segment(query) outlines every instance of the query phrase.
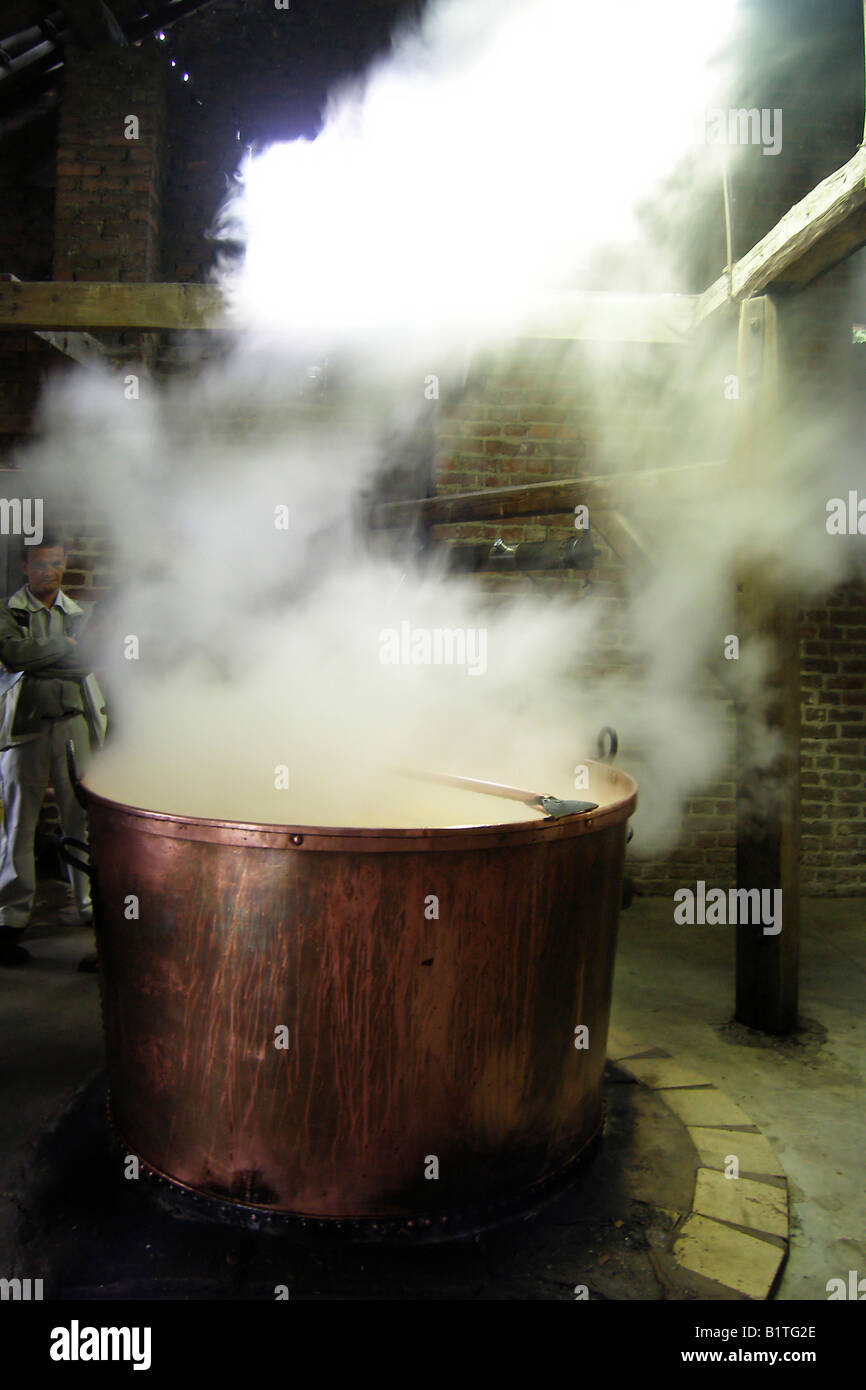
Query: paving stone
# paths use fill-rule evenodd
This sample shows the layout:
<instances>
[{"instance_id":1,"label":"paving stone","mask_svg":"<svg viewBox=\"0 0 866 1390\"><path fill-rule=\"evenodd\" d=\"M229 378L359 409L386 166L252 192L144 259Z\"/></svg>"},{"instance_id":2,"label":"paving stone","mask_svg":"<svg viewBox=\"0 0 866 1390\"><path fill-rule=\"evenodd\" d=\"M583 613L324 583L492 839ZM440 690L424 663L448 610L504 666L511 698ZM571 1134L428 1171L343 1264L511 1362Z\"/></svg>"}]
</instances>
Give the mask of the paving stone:
<instances>
[{"instance_id":1,"label":"paving stone","mask_svg":"<svg viewBox=\"0 0 866 1390\"><path fill-rule=\"evenodd\" d=\"M711 1084L706 1077L687 1067L683 1066L673 1058L641 1058L636 1057L625 1062L625 1069L631 1073L640 1081L652 1089L691 1087Z\"/></svg>"},{"instance_id":2,"label":"paving stone","mask_svg":"<svg viewBox=\"0 0 866 1390\"><path fill-rule=\"evenodd\" d=\"M607 1056L614 1061L650 1050L651 1044L623 1030L611 1027L608 1034L607 1051Z\"/></svg>"},{"instance_id":3,"label":"paving stone","mask_svg":"<svg viewBox=\"0 0 866 1390\"><path fill-rule=\"evenodd\" d=\"M108 1132L105 1077L100 1073L41 1138L17 1176L7 1248L0 1247L1 1268L44 1279L46 1301L131 1300L273 1300L276 1283L287 1284L293 1300L322 1299L573 1300L575 1284L587 1284L593 1299L648 1302L666 1293L646 1255L647 1249L669 1249L675 1222L658 1208L689 1212L694 1188L694 1151L687 1134L657 1094L639 1085L621 1084L608 1088L609 1133L589 1166L559 1197L531 1216L497 1227L483 1237L434 1246L341 1243L325 1232L299 1242L294 1234L268 1234L207 1219L192 1220L187 1195L123 1179ZM623 1185L637 1171L647 1183L643 1199L635 1200ZM696 1290L697 1299L717 1299L717 1288ZM0 1242L4 1206L0 1201Z\"/></svg>"},{"instance_id":4,"label":"paving stone","mask_svg":"<svg viewBox=\"0 0 866 1390\"><path fill-rule=\"evenodd\" d=\"M726 1178L724 1174L713 1169L701 1168L697 1174L693 1209L695 1213L720 1220L728 1221L763 1232L788 1238L788 1206L786 1189L744 1178Z\"/></svg>"},{"instance_id":5,"label":"paving stone","mask_svg":"<svg viewBox=\"0 0 866 1390\"><path fill-rule=\"evenodd\" d=\"M679 1265L756 1300L767 1299L785 1252L777 1246L698 1214L694 1213L688 1217L674 1246L673 1254Z\"/></svg>"},{"instance_id":6,"label":"paving stone","mask_svg":"<svg viewBox=\"0 0 866 1390\"><path fill-rule=\"evenodd\" d=\"M697 1150L702 1164L711 1168L724 1167L728 1156L732 1154L738 1158L740 1172L785 1176L781 1163L763 1134L752 1132L729 1133L722 1130L697 1126L688 1126L689 1135Z\"/></svg>"},{"instance_id":7,"label":"paving stone","mask_svg":"<svg viewBox=\"0 0 866 1390\"><path fill-rule=\"evenodd\" d=\"M746 1113L723 1093L714 1088L692 1089L683 1088L666 1091L663 1097L664 1101L687 1126L748 1126L754 1129L754 1122Z\"/></svg>"}]
</instances>

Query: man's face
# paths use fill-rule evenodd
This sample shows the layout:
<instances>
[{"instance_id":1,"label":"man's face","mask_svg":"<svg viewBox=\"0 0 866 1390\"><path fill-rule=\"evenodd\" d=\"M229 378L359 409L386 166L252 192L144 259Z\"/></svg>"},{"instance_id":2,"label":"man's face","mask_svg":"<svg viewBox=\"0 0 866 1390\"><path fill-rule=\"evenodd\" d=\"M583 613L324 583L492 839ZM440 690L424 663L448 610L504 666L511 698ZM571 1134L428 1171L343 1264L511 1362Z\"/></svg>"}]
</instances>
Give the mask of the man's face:
<instances>
[{"instance_id":1,"label":"man's face","mask_svg":"<svg viewBox=\"0 0 866 1390\"><path fill-rule=\"evenodd\" d=\"M27 580L27 584L32 594L43 601L54 596L61 586L66 566L66 555L62 546L46 548L35 547L27 552L22 563L22 568Z\"/></svg>"}]
</instances>

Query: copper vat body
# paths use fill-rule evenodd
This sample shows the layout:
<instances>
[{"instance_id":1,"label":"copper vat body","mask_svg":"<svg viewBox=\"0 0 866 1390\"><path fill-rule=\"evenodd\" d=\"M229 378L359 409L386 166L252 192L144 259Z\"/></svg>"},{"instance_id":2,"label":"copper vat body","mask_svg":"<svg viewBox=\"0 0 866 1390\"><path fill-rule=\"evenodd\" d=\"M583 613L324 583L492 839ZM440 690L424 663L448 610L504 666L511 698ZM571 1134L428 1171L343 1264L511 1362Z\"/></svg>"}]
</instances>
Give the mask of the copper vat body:
<instances>
[{"instance_id":1,"label":"copper vat body","mask_svg":"<svg viewBox=\"0 0 866 1390\"><path fill-rule=\"evenodd\" d=\"M607 765L589 764L609 801L594 813L472 828L386 830L254 825L173 816L122 806L86 788L111 1114L122 1144L154 1173L199 1195L257 1210L330 1221L395 1219L412 1224L516 1199L566 1171L602 1125L602 1089L628 818L637 803L633 779ZM588 1047L576 1047L578 1026L588 1027Z\"/></svg>"}]
</instances>

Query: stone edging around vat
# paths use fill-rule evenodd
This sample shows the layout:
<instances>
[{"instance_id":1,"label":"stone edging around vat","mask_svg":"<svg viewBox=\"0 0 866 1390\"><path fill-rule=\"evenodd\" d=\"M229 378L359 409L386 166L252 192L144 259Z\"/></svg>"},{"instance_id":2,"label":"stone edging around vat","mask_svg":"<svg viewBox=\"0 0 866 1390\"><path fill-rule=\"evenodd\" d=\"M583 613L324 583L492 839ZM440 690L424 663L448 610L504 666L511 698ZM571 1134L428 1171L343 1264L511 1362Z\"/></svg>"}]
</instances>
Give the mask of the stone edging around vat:
<instances>
[{"instance_id":1,"label":"stone edging around vat","mask_svg":"<svg viewBox=\"0 0 866 1390\"><path fill-rule=\"evenodd\" d=\"M607 1057L641 1084L657 1094L685 1127L699 1158L691 1209L676 1229L671 1254L682 1268L715 1281L739 1295L755 1300L767 1299L787 1255L789 1242L788 1197L786 1176L771 1146L746 1113L706 1078L680 1063L662 1048L645 1046L623 1030L611 1028L608 1040ZM738 1158L739 1178L726 1178L725 1166L732 1154Z\"/></svg>"}]
</instances>

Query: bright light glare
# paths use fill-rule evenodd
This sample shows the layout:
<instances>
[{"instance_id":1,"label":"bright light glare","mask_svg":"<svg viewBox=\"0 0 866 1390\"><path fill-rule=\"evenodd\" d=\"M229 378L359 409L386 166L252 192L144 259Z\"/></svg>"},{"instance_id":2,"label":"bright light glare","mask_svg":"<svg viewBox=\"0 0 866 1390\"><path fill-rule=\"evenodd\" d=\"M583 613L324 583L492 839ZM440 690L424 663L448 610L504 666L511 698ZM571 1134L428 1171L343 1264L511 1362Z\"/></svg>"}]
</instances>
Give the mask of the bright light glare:
<instances>
[{"instance_id":1,"label":"bright light glare","mask_svg":"<svg viewBox=\"0 0 866 1390\"><path fill-rule=\"evenodd\" d=\"M236 210L247 230L248 248L243 273L233 288L237 310L246 321L320 343L387 341L407 344L496 336L519 324L541 292L571 283L593 250L634 236L634 207L689 148L703 113L714 104L710 60L730 31L736 0L707 4L688 0L632 0L600 7L594 0L448 0L429 11L421 34L405 38L363 86L333 100L319 138L274 146L244 165L242 202Z\"/></svg>"}]
</instances>

